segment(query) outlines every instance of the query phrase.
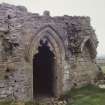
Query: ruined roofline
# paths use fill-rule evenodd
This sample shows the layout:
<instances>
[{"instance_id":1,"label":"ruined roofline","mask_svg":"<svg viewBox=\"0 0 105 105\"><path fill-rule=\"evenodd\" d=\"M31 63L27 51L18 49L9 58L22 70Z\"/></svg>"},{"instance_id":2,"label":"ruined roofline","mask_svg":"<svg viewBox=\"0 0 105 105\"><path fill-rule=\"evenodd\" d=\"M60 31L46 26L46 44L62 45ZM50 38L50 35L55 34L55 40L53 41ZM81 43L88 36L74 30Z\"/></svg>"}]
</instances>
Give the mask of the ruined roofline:
<instances>
[{"instance_id":1,"label":"ruined roofline","mask_svg":"<svg viewBox=\"0 0 105 105\"><path fill-rule=\"evenodd\" d=\"M50 19L50 17L53 18L60 18L67 17L72 19L73 18L78 19L76 18L82 19L86 19L90 20L90 17L88 16L75 16L65 15L65 14L61 16L51 16L49 11L47 10L46 9L43 13L43 15L41 15L38 13L36 13L28 11L26 7L21 5L19 5L9 4L4 2L0 4L0 8L3 8L1 9L5 8L16 10L16 9L20 11L22 12L26 12L32 15L37 17L37 16L41 17L45 16L49 16ZM14 8L15 8L15 9L14 9Z\"/></svg>"},{"instance_id":2,"label":"ruined roofline","mask_svg":"<svg viewBox=\"0 0 105 105\"><path fill-rule=\"evenodd\" d=\"M89 32L88 34L93 37L91 38L94 45L96 46L96 42L97 38L93 29L91 26L90 21L90 17L86 16L70 16L66 15L62 16L50 16L50 12L49 11L45 11L44 10L43 15L39 15L38 13L34 13L28 12L29 11L25 8L27 7L22 6L18 6L10 4L5 3L1 3L3 4L0 4L0 19L5 22L7 23L1 25L0 27L0 31L5 32L3 33L8 32L9 29L8 28L9 24L8 21L14 19L22 19L22 24L28 21L28 22L32 22L34 24L36 23L34 22L39 23L44 23L48 25L51 24L49 25L54 25L52 24L60 26L62 28L68 28L72 25L71 24L75 25L77 29L81 29L82 31L86 31L85 30ZM7 18L9 17L10 19Z\"/></svg>"}]
</instances>

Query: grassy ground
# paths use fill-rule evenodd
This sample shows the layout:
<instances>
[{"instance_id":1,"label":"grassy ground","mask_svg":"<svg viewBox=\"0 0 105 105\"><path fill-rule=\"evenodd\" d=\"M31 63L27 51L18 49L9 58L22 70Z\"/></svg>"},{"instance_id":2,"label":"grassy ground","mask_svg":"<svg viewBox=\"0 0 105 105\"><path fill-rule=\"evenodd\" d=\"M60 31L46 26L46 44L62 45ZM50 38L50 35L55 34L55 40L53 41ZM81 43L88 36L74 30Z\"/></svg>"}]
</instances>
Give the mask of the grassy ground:
<instances>
[{"instance_id":1,"label":"grassy ground","mask_svg":"<svg viewBox=\"0 0 105 105\"><path fill-rule=\"evenodd\" d=\"M103 72L105 73L105 66L101 66Z\"/></svg>"},{"instance_id":2,"label":"grassy ground","mask_svg":"<svg viewBox=\"0 0 105 105\"><path fill-rule=\"evenodd\" d=\"M73 89L69 92L66 93L67 96L70 97L72 96L72 100L71 103L67 104L70 105L105 105L105 89L101 89L97 87L90 85L88 85L88 86L77 89ZM6 101L8 102L0 102L0 105L34 105L30 102L26 103L27 104L22 104L21 102L17 104L13 103L15 102L9 101L10 102Z\"/></svg>"},{"instance_id":3,"label":"grassy ground","mask_svg":"<svg viewBox=\"0 0 105 105\"><path fill-rule=\"evenodd\" d=\"M105 89L101 89L97 87L89 85L90 86L83 87L79 89L71 89L73 90L69 93L67 94L72 96L72 100L73 100L71 104L67 104L70 105L105 105Z\"/></svg>"}]
</instances>

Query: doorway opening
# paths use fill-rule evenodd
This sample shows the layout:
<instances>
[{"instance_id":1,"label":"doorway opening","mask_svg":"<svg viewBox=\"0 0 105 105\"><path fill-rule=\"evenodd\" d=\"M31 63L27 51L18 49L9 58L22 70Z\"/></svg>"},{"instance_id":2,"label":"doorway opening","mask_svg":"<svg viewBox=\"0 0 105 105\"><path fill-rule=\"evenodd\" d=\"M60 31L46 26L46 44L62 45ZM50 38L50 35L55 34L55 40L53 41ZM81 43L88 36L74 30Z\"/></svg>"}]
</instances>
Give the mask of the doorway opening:
<instances>
[{"instance_id":1,"label":"doorway opening","mask_svg":"<svg viewBox=\"0 0 105 105\"><path fill-rule=\"evenodd\" d=\"M33 93L34 97L43 96L54 96L54 53L51 51L49 45L48 47L48 42L47 40L43 42L43 40L40 41L40 46L38 48L38 53L34 55L33 62Z\"/></svg>"}]
</instances>

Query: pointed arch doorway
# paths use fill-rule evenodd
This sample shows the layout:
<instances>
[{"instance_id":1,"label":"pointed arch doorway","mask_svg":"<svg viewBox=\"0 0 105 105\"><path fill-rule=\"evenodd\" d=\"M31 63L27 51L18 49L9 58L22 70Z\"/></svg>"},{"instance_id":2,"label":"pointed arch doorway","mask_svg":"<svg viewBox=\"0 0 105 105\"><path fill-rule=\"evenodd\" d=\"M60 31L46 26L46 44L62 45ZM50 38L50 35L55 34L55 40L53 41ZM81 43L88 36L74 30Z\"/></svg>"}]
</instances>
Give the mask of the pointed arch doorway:
<instances>
[{"instance_id":1,"label":"pointed arch doorway","mask_svg":"<svg viewBox=\"0 0 105 105\"><path fill-rule=\"evenodd\" d=\"M30 84L31 86L30 91L31 91L30 93L32 97L33 101L35 98L36 93L37 95L37 89L35 89L35 84L38 84L34 82L34 78L38 79L37 78L34 74L35 70L36 67L32 65L35 65L33 64L38 65L36 64L35 64L37 57L36 57L39 52L40 47L44 46L42 45L44 44L39 45L41 39L47 39L48 43L48 45L51 44L49 45L51 46L47 46L48 49L46 50L50 49L50 50L54 55L54 60L52 64L54 65L52 70L54 72L52 73L50 72L52 76L53 80L54 81L50 84L51 88L49 89L53 91L47 91L47 93L45 94L45 91L41 93L41 91L38 93L40 93L39 95L43 93L43 95L46 95L49 94L51 96L53 92L53 95L57 97L58 96L63 93L63 73L64 67L63 65L65 61L65 49L61 38L58 32L54 31L56 30L54 29L49 25L43 27L37 31L36 35L35 35L30 39L29 44L26 48L25 53L25 58L29 63L30 71L32 71L30 75L30 80L31 80ZM50 83L50 79L49 81L46 81ZM42 74L44 73L40 73L38 74ZM43 80L42 84L44 82ZM44 86L46 84L43 85ZM39 85L41 86L43 86L41 85ZM42 87L40 87L42 88L44 87Z\"/></svg>"},{"instance_id":2,"label":"pointed arch doorway","mask_svg":"<svg viewBox=\"0 0 105 105\"><path fill-rule=\"evenodd\" d=\"M53 53L48 45L48 41L46 39L45 41L41 40L40 41L40 46L38 46L38 53L34 55L33 60L33 76L34 74L33 79L33 93L34 97L45 96L54 96L54 70L55 72L54 67L54 61L55 63L54 57L55 57L54 53Z\"/></svg>"}]
</instances>

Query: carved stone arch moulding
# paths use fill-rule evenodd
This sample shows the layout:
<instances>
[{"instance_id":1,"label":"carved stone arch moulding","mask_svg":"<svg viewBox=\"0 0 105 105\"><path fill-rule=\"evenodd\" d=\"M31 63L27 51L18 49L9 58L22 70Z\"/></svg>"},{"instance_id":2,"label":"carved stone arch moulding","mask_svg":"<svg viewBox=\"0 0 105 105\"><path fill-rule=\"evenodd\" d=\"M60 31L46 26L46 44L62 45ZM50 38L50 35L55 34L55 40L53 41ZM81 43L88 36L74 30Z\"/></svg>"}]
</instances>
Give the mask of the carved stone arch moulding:
<instances>
[{"instance_id":1,"label":"carved stone arch moulding","mask_svg":"<svg viewBox=\"0 0 105 105\"><path fill-rule=\"evenodd\" d=\"M56 81L56 87L55 85L56 90L55 88L56 92L55 91L56 95L61 94L63 92L63 88L60 87L63 87L63 81L62 83L63 75L64 65L63 65L65 61L65 50L64 45L62 41L62 40L57 32L50 26L44 26L46 27L42 27L36 34L37 35L35 35L31 38L29 46L27 47L25 52L27 52L25 56L27 57L28 61L32 66L33 62L33 57L37 52L38 50L37 49L39 45L40 40L45 38L46 40L47 38L48 44L49 42L51 46L52 46L55 57L56 67L55 66L56 70L55 72L56 78L58 80L54 80Z\"/></svg>"},{"instance_id":2,"label":"carved stone arch moulding","mask_svg":"<svg viewBox=\"0 0 105 105\"><path fill-rule=\"evenodd\" d=\"M82 52L84 47L85 47L86 42L90 39L90 36L86 36L88 37L85 37L81 45L81 52Z\"/></svg>"},{"instance_id":3,"label":"carved stone arch moulding","mask_svg":"<svg viewBox=\"0 0 105 105\"><path fill-rule=\"evenodd\" d=\"M96 49L92 40L90 36L86 36L88 37L85 37L81 45L81 53L84 49L85 46L86 48L86 44L90 45L88 46L91 56L91 57L93 60L96 56Z\"/></svg>"},{"instance_id":4,"label":"carved stone arch moulding","mask_svg":"<svg viewBox=\"0 0 105 105\"><path fill-rule=\"evenodd\" d=\"M28 59L26 60L30 62L32 59L34 54L36 54L38 45L40 40L44 38L47 38L49 42L52 46L54 49L54 53L55 51L57 55L59 51L59 55L58 56L63 59L65 59L65 48L63 43L61 39L59 34L57 33L59 32L54 31L56 30L52 28L52 27L48 25L46 26L45 26L39 29L36 33L31 39L29 42L29 44L26 49L25 52L25 58ZM47 33L49 34L44 34Z\"/></svg>"}]
</instances>

